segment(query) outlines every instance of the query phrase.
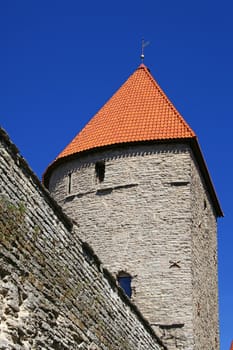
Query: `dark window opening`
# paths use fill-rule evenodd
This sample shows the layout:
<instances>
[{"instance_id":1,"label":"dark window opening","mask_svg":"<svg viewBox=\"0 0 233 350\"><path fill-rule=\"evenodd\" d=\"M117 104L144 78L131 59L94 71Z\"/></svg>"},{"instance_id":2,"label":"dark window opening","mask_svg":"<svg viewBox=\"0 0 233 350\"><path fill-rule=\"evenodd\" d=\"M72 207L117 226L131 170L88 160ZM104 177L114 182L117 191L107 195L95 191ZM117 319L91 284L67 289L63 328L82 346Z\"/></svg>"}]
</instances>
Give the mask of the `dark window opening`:
<instances>
[{"instance_id":1,"label":"dark window opening","mask_svg":"<svg viewBox=\"0 0 233 350\"><path fill-rule=\"evenodd\" d=\"M98 182L102 182L104 181L105 173L105 163L104 161L100 161L95 164L95 170L96 178L100 181Z\"/></svg>"},{"instance_id":2,"label":"dark window opening","mask_svg":"<svg viewBox=\"0 0 233 350\"><path fill-rule=\"evenodd\" d=\"M70 172L68 175L68 194L72 193L71 192L72 182L72 175Z\"/></svg>"},{"instance_id":3,"label":"dark window opening","mask_svg":"<svg viewBox=\"0 0 233 350\"><path fill-rule=\"evenodd\" d=\"M119 285L124 291L129 298L131 298L132 294L132 289L131 285L132 277L128 274L124 272L120 272L117 277L117 282L118 280Z\"/></svg>"},{"instance_id":4,"label":"dark window opening","mask_svg":"<svg viewBox=\"0 0 233 350\"><path fill-rule=\"evenodd\" d=\"M204 209L208 208L207 207L207 203L205 199L204 200Z\"/></svg>"}]
</instances>

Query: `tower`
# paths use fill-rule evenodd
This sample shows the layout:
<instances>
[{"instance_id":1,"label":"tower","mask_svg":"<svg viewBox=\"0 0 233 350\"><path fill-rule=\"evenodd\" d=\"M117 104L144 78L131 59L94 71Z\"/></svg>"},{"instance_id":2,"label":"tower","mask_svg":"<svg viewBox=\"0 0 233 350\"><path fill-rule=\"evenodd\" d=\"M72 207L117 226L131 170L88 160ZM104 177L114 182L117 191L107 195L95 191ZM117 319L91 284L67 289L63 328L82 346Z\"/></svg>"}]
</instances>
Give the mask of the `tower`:
<instances>
[{"instance_id":1,"label":"tower","mask_svg":"<svg viewBox=\"0 0 233 350\"><path fill-rule=\"evenodd\" d=\"M113 274L154 329L167 345L168 349L202 350L219 348L218 329L217 247L216 238L216 218L223 215L195 134L172 104L158 85L145 65L141 64L137 69L46 170L44 177L44 183L67 214L75 220L79 226L81 238L91 244L103 263Z\"/></svg>"}]
</instances>

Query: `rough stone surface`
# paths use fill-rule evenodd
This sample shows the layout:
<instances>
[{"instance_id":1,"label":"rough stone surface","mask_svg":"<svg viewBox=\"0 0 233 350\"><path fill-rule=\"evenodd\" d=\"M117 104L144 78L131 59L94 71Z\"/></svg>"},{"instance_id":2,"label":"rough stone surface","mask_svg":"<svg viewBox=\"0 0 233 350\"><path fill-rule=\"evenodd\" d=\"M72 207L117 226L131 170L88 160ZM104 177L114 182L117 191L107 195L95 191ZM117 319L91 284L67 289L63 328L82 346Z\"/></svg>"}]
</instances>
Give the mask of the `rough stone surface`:
<instances>
[{"instance_id":1,"label":"rough stone surface","mask_svg":"<svg viewBox=\"0 0 233 350\"><path fill-rule=\"evenodd\" d=\"M76 221L79 226L81 237L92 245L106 267L116 276L121 270L132 275L132 299L157 333L170 349L198 350L203 349L218 350L217 289L216 220L208 194L193 158L192 151L187 144L155 144L122 147L90 153L65 162L57 167L52 174L49 188L54 198L63 207L65 212ZM96 176L95 164L100 161L105 161L105 174L104 181L100 182ZM204 210L204 202L208 208Z\"/></svg>"},{"instance_id":2,"label":"rough stone surface","mask_svg":"<svg viewBox=\"0 0 233 350\"><path fill-rule=\"evenodd\" d=\"M191 176L192 222L192 281L193 291L192 289L194 321L193 323L195 338L195 345L197 350L208 349L219 349L218 291L217 263L216 218L209 197L206 193L205 188L200 180L200 175L194 160L191 164Z\"/></svg>"},{"instance_id":3,"label":"rough stone surface","mask_svg":"<svg viewBox=\"0 0 233 350\"><path fill-rule=\"evenodd\" d=\"M1 130L0 157L0 312L0 350L52 349L61 350L69 349L102 350L165 349L162 344L149 325L143 318L138 310L115 284L115 280L103 266L88 245L80 240L78 236L79 230L77 226L73 226L71 222L52 199L30 170L22 158L18 155L17 150L9 141L6 135Z\"/></svg>"}]
</instances>

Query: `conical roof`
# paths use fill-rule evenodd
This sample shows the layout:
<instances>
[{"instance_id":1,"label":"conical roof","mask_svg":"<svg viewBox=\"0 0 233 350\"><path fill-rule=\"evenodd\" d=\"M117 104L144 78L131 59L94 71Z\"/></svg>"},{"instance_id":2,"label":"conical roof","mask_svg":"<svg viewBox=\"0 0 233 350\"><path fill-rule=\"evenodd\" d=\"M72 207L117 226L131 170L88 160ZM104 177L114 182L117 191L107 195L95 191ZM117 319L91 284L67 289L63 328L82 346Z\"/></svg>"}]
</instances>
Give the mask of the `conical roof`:
<instances>
[{"instance_id":1,"label":"conical roof","mask_svg":"<svg viewBox=\"0 0 233 350\"><path fill-rule=\"evenodd\" d=\"M195 134L172 104L154 79L145 65L141 64L136 70L119 89L97 113L84 128L59 155L57 159L84 151L106 146L124 143L145 141L190 138L195 137Z\"/></svg>"},{"instance_id":2,"label":"conical roof","mask_svg":"<svg viewBox=\"0 0 233 350\"><path fill-rule=\"evenodd\" d=\"M149 70L143 63L136 70L119 89L96 114L83 129L47 168L43 176L44 185L48 188L50 177L54 169L62 163L76 155L82 152L89 151L105 147L142 142L160 142L165 141L170 142L182 140L189 143L197 160L205 182L211 196L218 216L223 216L223 214L204 159L198 143L196 135L176 109L154 79Z\"/></svg>"}]
</instances>

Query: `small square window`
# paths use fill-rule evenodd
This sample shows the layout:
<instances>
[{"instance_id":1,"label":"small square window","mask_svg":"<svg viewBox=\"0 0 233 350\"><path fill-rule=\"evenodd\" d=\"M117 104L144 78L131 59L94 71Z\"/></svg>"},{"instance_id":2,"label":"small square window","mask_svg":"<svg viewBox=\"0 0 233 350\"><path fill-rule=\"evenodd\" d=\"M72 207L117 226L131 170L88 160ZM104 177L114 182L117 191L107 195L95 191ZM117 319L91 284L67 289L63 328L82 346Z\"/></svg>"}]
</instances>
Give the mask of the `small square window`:
<instances>
[{"instance_id":1,"label":"small square window","mask_svg":"<svg viewBox=\"0 0 233 350\"><path fill-rule=\"evenodd\" d=\"M132 294L132 289L131 285L132 277L128 274L124 272L120 272L117 277L117 280L120 286L124 291L129 298L131 298Z\"/></svg>"}]
</instances>

